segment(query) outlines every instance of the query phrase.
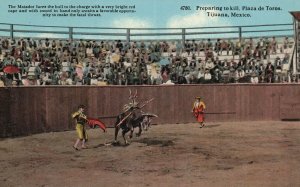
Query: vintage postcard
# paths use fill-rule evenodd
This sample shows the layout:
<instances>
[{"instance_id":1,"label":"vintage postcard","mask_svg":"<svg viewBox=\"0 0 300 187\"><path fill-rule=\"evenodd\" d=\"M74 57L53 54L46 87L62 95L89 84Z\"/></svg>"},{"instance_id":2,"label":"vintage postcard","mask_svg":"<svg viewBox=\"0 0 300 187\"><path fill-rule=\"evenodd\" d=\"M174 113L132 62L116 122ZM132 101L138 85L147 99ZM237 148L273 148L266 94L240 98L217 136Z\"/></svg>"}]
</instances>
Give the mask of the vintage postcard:
<instances>
[{"instance_id":1,"label":"vintage postcard","mask_svg":"<svg viewBox=\"0 0 300 187\"><path fill-rule=\"evenodd\" d=\"M300 186L300 122L300 0L294 0L184 0L93 0L1 0L0 13L0 164L0 186L83 186L126 186L130 187L151 186L174 187L209 186L260 186L275 187Z\"/></svg>"}]
</instances>

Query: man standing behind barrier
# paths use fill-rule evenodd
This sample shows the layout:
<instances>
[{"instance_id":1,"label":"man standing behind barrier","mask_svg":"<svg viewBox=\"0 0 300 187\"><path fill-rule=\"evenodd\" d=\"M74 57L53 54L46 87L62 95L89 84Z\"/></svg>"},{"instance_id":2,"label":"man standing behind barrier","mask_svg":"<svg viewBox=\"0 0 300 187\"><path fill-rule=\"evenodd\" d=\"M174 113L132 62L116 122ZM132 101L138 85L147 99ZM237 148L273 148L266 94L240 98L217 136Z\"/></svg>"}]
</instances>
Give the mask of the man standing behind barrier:
<instances>
[{"instance_id":1,"label":"man standing behind barrier","mask_svg":"<svg viewBox=\"0 0 300 187\"><path fill-rule=\"evenodd\" d=\"M86 142L88 138L87 133L85 127L85 125L87 121L87 117L84 113L85 107L84 105L79 105L78 107L78 111L77 111L72 114L72 118L75 119L76 129L76 130L78 137L73 147L74 147L75 150L79 150L78 147L78 145L80 141L82 142L81 147L83 149L88 148L85 146L85 142Z\"/></svg>"},{"instance_id":2,"label":"man standing behind barrier","mask_svg":"<svg viewBox=\"0 0 300 187\"><path fill-rule=\"evenodd\" d=\"M197 120L200 124L200 128L201 128L205 125L204 122L204 110L206 109L206 105L205 104L201 99L201 97L196 97L196 101L194 102L192 111Z\"/></svg>"}]
</instances>

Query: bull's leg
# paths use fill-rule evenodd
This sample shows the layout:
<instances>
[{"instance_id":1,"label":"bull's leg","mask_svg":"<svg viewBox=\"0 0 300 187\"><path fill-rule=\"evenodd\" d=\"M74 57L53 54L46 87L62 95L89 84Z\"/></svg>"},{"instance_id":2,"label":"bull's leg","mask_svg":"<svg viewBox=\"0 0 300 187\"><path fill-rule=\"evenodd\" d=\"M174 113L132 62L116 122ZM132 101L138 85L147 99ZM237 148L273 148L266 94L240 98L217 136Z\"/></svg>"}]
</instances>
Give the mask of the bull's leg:
<instances>
[{"instance_id":1,"label":"bull's leg","mask_svg":"<svg viewBox=\"0 0 300 187\"><path fill-rule=\"evenodd\" d=\"M138 137L141 135L142 131L142 122L141 122L138 127L139 127L139 131L140 132L136 133L137 138Z\"/></svg>"},{"instance_id":2,"label":"bull's leg","mask_svg":"<svg viewBox=\"0 0 300 187\"><path fill-rule=\"evenodd\" d=\"M147 128L150 128L152 119L150 118L149 117L147 124Z\"/></svg>"},{"instance_id":3,"label":"bull's leg","mask_svg":"<svg viewBox=\"0 0 300 187\"><path fill-rule=\"evenodd\" d=\"M124 129L122 132L123 140L124 138L125 145L128 145L129 143L126 138L125 136L126 134L129 130L130 129Z\"/></svg>"},{"instance_id":4,"label":"bull's leg","mask_svg":"<svg viewBox=\"0 0 300 187\"><path fill-rule=\"evenodd\" d=\"M141 124L141 128L144 130L146 130L146 125L144 121L142 121Z\"/></svg>"},{"instance_id":5,"label":"bull's leg","mask_svg":"<svg viewBox=\"0 0 300 187\"><path fill-rule=\"evenodd\" d=\"M144 122L143 121L144 126L144 130L147 131L148 129L148 120Z\"/></svg>"},{"instance_id":6,"label":"bull's leg","mask_svg":"<svg viewBox=\"0 0 300 187\"><path fill-rule=\"evenodd\" d=\"M116 126L115 129L115 142L117 142L117 138L120 127L121 126Z\"/></svg>"},{"instance_id":7,"label":"bull's leg","mask_svg":"<svg viewBox=\"0 0 300 187\"><path fill-rule=\"evenodd\" d=\"M130 133L129 138L131 139L133 137L133 133L134 129L132 126L130 129Z\"/></svg>"},{"instance_id":8,"label":"bull's leg","mask_svg":"<svg viewBox=\"0 0 300 187\"><path fill-rule=\"evenodd\" d=\"M119 117L118 115L115 123L115 135L114 142L117 143L118 143L117 139L118 137L118 133L120 129L120 124L119 124L121 120L122 116L123 115L119 115Z\"/></svg>"},{"instance_id":9,"label":"bull's leg","mask_svg":"<svg viewBox=\"0 0 300 187\"><path fill-rule=\"evenodd\" d=\"M146 116L143 121L144 125L144 130L147 131L149 127L149 123L150 119L148 116Z\"/></svg>"}]
</instances>

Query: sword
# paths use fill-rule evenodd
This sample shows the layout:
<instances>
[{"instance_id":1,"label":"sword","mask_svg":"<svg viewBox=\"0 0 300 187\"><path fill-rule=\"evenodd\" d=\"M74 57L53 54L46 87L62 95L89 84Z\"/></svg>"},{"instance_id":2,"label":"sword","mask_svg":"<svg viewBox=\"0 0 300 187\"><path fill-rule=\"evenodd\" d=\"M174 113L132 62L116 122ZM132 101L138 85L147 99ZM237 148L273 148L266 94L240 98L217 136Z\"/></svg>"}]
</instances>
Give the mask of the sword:
<instances>
[{"instance_id":1,"label":"sword","mask_svg":"<svg viewBox=\"0 0 300 187\"><path fill-rule=\"evenodd\" d=\"M203 112L204 115L209 114L217 114L215 115L222 114L236 114L236 112Z\"/></svg>"},{"instance_id":2,"label":"sword","mask_svg":"<svg viewBox=\"0 0 300 187\"><path fill-rule=\"evenodd\" d=\"M204 111L204 114L236 114L236 112L213 112L205 113Z\"/></svg>"}]
</instances>

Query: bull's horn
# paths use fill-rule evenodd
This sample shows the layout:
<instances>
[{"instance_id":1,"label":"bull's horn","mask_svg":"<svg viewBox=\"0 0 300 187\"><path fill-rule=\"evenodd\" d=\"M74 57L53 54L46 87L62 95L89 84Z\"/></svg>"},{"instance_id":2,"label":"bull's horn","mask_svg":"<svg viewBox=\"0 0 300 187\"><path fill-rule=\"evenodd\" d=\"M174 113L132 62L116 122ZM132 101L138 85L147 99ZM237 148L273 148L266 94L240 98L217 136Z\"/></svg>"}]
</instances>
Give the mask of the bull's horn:
<instances>
[{"instance_id":1,"label":"bull's horn","mask_svg":"<svg viewBox=\"0 0 300 187\"><path fill-rule=\"evenodd\" d=\"M129 90L129 99L133 98L132 97L132 92L130 88Z\"/></svg>"}]
</instances>

